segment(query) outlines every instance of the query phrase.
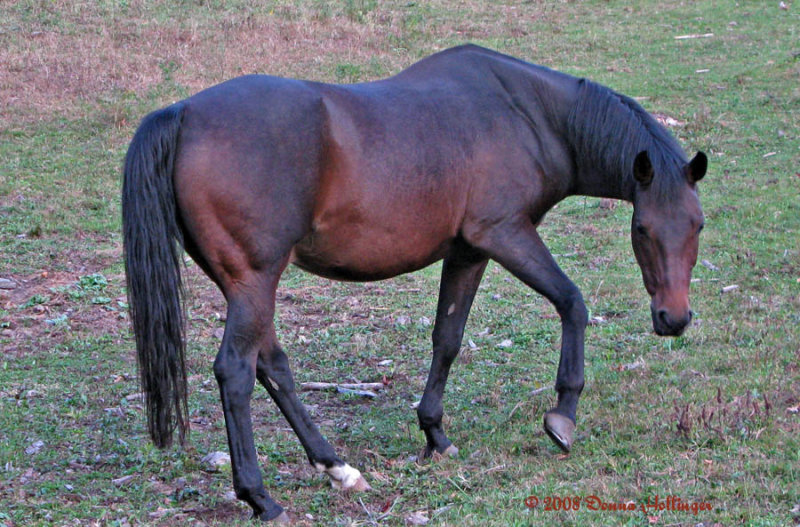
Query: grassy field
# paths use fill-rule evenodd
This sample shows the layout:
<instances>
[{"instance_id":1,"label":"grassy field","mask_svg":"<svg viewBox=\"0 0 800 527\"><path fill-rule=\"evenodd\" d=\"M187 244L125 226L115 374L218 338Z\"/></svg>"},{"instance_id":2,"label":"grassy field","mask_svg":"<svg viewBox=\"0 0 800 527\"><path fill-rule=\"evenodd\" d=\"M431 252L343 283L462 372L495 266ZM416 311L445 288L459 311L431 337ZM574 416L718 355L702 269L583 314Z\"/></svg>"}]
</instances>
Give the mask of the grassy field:
<instances>
[{"instance_id":1,"label":"grassy field","mask_svg":"<svg viewBox=\"0 0 800 527\"><path fill-rule=\"evenodd\" d=\"M210 472L200 459L209 452L228 449L212 368L226 307L221 296L191 263L188 268L191 442L186 448L157 451L147 440L126 313L119 216L119 167L135 127L143 114L235 75L260 72L334 82L362 81L386 76L435 51L469 41L593 80L640 99L648 110L674 120L672 129L690 153L702 148L712 160L701 188L706 220L691 296L697 320L684 337L665 340L652 335L647 298L629 243L630 206L601 207L595 199L570 198L549 213L541 232L560 263L583 291L593 320L587 331L586 386L579 411L577 444L570 456L561 455L541 430L541 414L554 403L553 385L558 358L559 324L553 308L496 265L489 266L445 398L447 435L461 448L458 458L418 464L415 457L425 444L411 406L420 397L427 371L439 267L375 284L338 284L288 269L279 292L279 333L299 381L388 381L374 401L325 392L304 392L300 395L341 456L365 473L375 491L360 495L339 494L308 465L299 443L263 389L256 389L253 406L257 445L268 490L303 525L541 525L800 526L800 46L800 4L756 1L564 2L401 2L302 0L295 2L93 0L24 0L0 3L0 279L0 342L0 526L57 525L248 525L249 508L231 498L230 467ZM670 496L712 508L698 513L641 507ZM611 504L633 503L636 511L610 511ZM567 497L579 510L557 510ZM525 507L527 496L538 497L538 507Z\"/></svg>"}]
</instances>

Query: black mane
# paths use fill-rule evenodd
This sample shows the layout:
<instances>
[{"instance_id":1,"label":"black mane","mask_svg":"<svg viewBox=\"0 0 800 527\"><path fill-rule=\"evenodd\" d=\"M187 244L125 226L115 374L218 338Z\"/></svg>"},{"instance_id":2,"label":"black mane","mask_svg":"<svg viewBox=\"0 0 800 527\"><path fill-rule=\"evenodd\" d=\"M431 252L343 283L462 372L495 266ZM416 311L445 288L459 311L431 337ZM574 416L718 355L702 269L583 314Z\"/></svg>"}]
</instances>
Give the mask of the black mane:
<instances>
[{"instance_id":1,"label":"black mane","mask_svg":"<svg viewBox=\"0 0 800 527\"><path fill-rule=\"evenodd\" d=\"M619 188L614 190L620 195L625 195L625 189L633 189L633 162L639 152L647 150L655 173L651 186L662 198L669 199L684 181L683 168L688 160L677 140L633 99L586 79L581 79L577 100L569 116L567 130L571 140L579 169L589 168L609 175L618 174Z\"/></svg>"}]
</instances>

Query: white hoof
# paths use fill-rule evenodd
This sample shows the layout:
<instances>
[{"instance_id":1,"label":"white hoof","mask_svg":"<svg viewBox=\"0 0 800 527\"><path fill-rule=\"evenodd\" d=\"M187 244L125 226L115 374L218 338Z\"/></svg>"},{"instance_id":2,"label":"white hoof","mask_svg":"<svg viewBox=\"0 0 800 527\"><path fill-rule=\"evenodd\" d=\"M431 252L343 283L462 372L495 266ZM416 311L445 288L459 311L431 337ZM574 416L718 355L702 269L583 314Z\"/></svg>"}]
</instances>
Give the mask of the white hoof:
<instances>
[{"instance_id":1,"label":"white hoof","mask_svg":"<svg viewBox=\"0 0 800 527\"><path fill-rule=\"evenodd\" d=\"M326 468L321 465L317 465L317 469L326 473L330 477L332 487L339 489L358 491L358 492L371 490L371 488L359 471L347 464Z\"/></svg>"},{"instance_id":2,"label":"white hoof","mask_svg":"<svg viewBox=\"0 0 800 527\"><path fill-rule=\"evenodd\" d=\"M365 492L373 490L366 480L362 475L356 482L353 486L346 489L346 490L354 492Z\"/></svg>"}]
</instances>

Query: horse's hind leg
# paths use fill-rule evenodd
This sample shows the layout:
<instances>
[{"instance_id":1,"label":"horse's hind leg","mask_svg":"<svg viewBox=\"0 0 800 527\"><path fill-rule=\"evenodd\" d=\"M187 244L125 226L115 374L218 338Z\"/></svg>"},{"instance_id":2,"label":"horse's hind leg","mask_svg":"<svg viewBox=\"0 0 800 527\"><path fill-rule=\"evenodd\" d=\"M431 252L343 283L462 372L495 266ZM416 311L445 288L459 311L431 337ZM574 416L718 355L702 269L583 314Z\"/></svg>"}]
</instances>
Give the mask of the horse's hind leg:
<instances>
[{"instance_id":1,"label":"horse's hind leg","mask_svg":"<svg viewBox=\"0 0 800 527\"><path fill-rule=\"evenodd\" d=\"M255 517L265 520L289 521L283 509L269 496L264 487L254 444L250 408L251 395L255 384L256 362L259 352L265 347L266 333L263 329L266 320L270 325L275 307L262 299L260 295L267 296L262 283L248 284L256 294L245 295L238 292L247 289L239 288L233 292L228 291L228 315L222 344L214 364L214 372L219 385L231 457L234 489L238 498L246 502L252 507Z\"/></svg>"},{"instance_id":2,"label":"horse's hind leg","mask_svg":"<svg viewBox=\"0 0 800 527\"><path fill-rule=\"evenodd\" d=\"M360 491L369 490L369 486L358 470L343 462L335 453L333 448L322 436L296 394L293 378L286 355L282 350L275 335L274 326L270 323L268 331L267 345L261 349L257 363L257 378L266 389L292 427L305 450L311 464L319 471L327 473L334 487Z\"/></svg>"},{"instance_id":3,"label":"horse's hind leg","mask_svg":"<svg viewBox=\"0 0 800 527\"><path fill-rule=\"evenodd\" d=\"M460 349L465 325L476 291L487 263L486 259L464 259L455 254L446 258L443 265L436 319L432 336L433 344L433 355L430 371L422 399L418 408L418 415L420 426L426 436L427 443L424 454L426 458L436 452L441 453L456 454L457 450L446 436L442 428L443 408L442 399L450 368Z\"/></svg>"},{"instance_id":4,"label":"horse's hind leg","mask_svg":"<svg viewBox=\"0 0 800 527\"><path fill-rule=\"evenodd\" d=\"M521 218L517 224L496 227L481 237L480 247L518 278L551 301L560 315L562 326L561 351L555 388L558 394L557 407L547 412L544 417L544 428L553 441L564 451L569 451L573 441L578 400L584 385L584 335L587 322L587 312L581 293L559 268L536 231L535 226L526 218Z\"/></svg>"}]
</instances>

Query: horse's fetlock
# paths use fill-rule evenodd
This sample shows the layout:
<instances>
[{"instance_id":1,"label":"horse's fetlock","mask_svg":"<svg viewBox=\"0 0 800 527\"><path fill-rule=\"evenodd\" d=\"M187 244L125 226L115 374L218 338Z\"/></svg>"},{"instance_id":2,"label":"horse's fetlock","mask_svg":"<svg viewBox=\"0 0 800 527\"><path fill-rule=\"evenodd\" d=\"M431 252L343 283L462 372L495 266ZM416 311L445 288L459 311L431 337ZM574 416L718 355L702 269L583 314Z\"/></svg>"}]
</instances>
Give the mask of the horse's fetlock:
<instances>
[{"instance_id":1,"label":"horse's fetlock","mask_svg":"<svg viewBox=\"0 0 800 527\"><path fill-rule=\"evenodd\" d=\"M433 427L440 426L443 418L443 409L440 404L438 408L431 408L426 405L424 407L421 403L417 410L420 427L422 430L429 429Z\"/></svg>"},{"instance_id":2,"label":"horse's fetlock","mask_svg":"<svg viewBox=\"0 0 800 527\"><path fill-rule=\"evenodd\" d=\"M580 394L583 390L585 383L584 378L577 378L571 379L557 380L555 388L557 393L561 394L565 393L576 394Z\"/></svg>"},{"instance_id":3,"label":"horse's fetlock","mask_svg":"<svg viewBox=\"0 0 800 527\"><path fill-rule=\"evenodd\" d=\"M234 480L234 491L237 498L249 503L256 502L266 497L266 492L259 474L258 479L252 478Z\"/></svg>"}]
</instances>

